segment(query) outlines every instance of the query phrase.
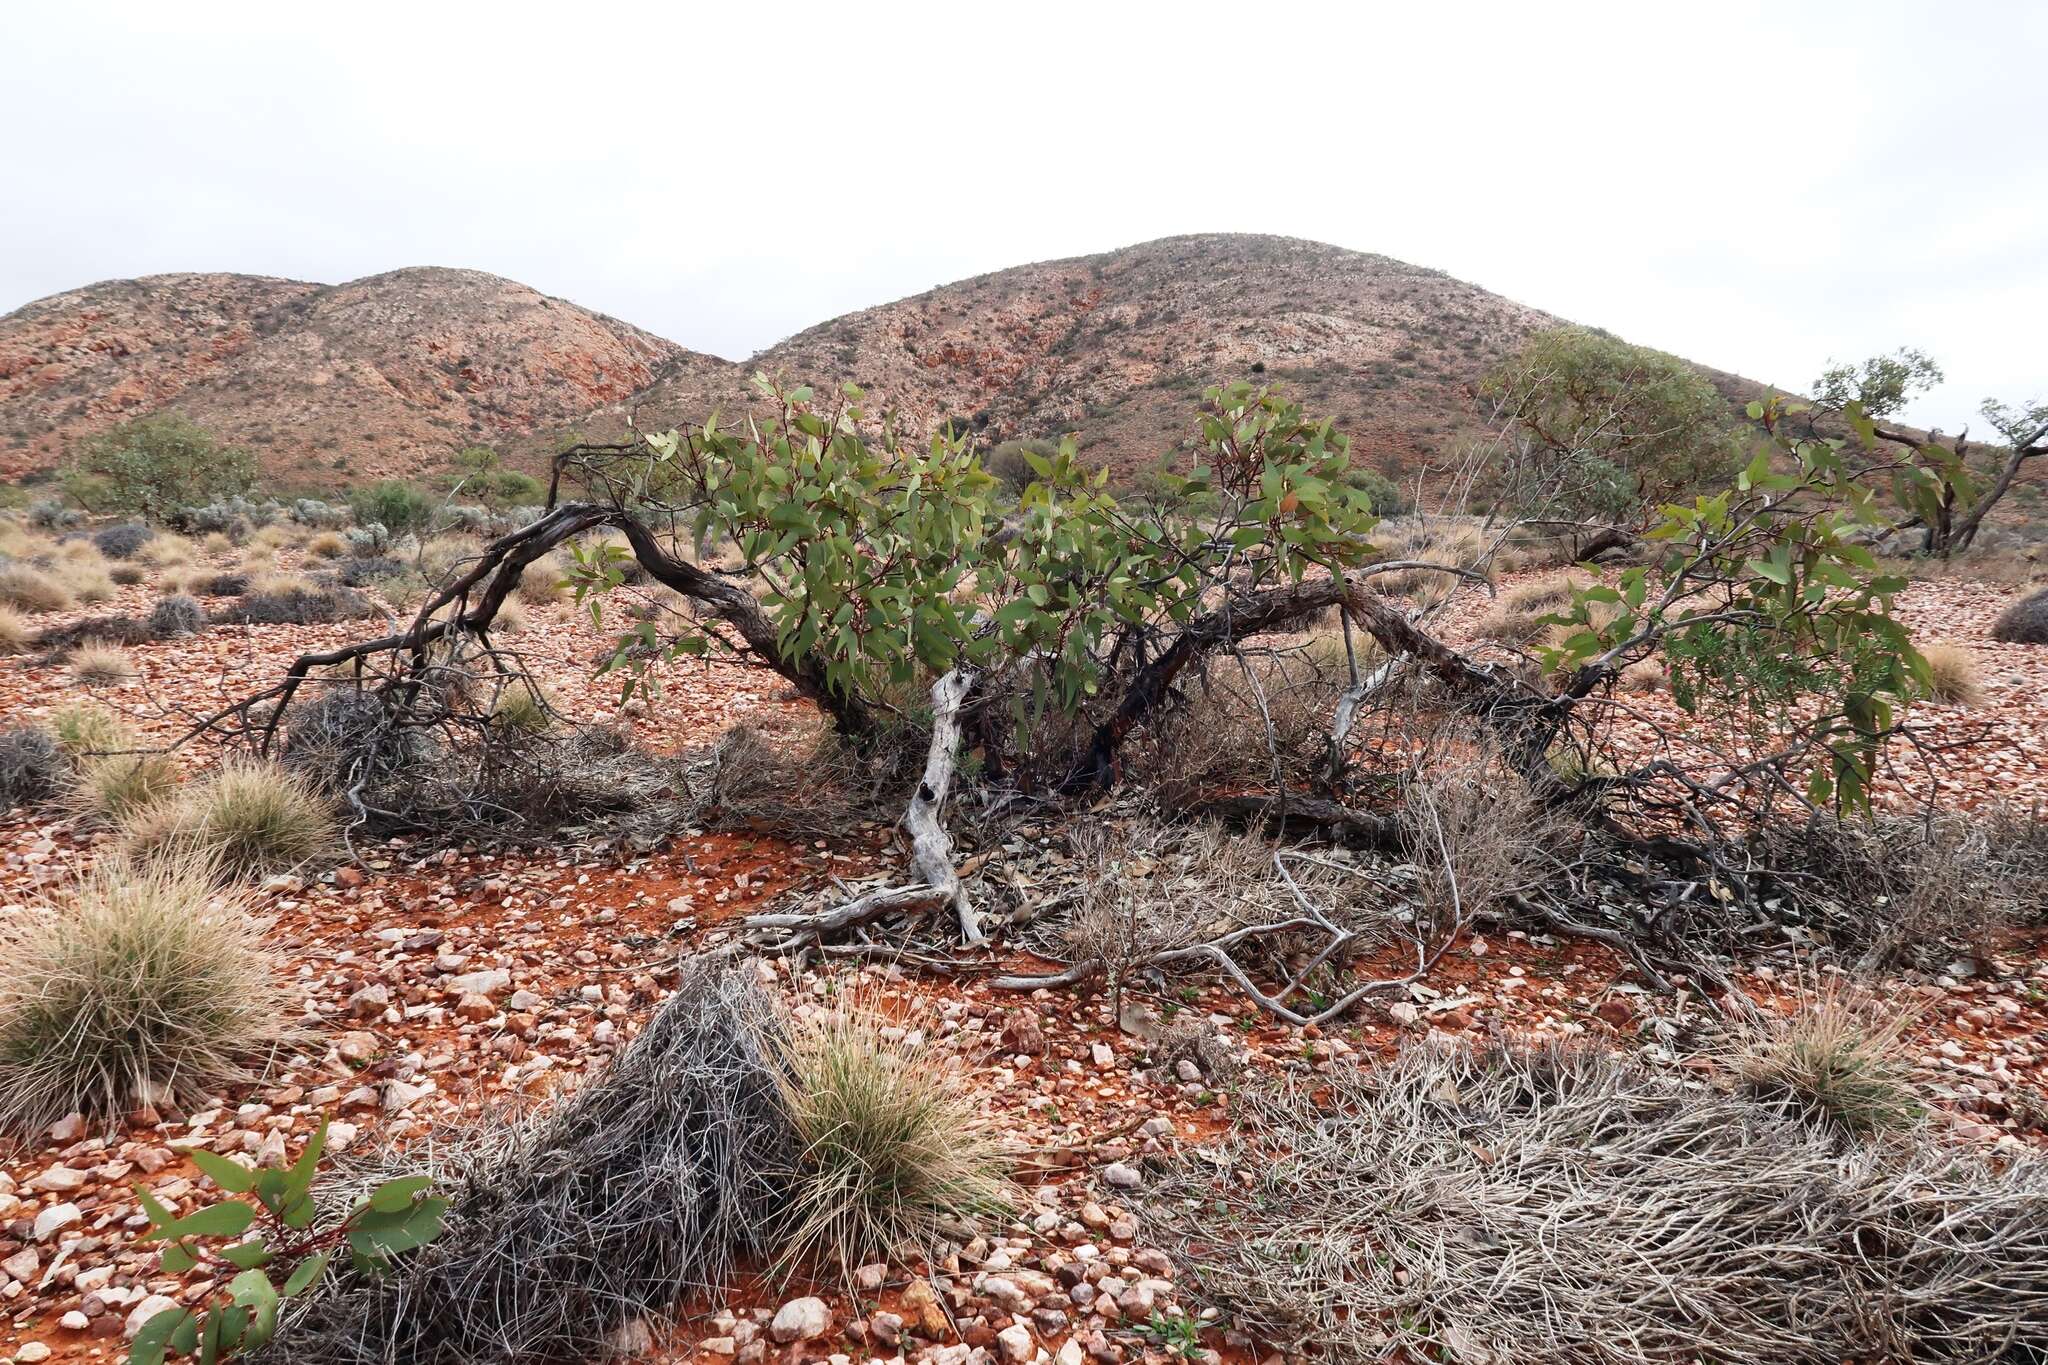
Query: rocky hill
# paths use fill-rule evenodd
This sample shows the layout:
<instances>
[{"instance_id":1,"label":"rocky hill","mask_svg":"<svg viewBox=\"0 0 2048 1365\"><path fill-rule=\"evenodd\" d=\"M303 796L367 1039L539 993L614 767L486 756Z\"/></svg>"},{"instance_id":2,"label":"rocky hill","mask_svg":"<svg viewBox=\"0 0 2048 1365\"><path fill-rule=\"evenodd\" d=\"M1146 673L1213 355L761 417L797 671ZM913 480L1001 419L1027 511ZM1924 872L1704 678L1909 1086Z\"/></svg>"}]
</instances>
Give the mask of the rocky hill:
<instances>
[{"instance_id":1,"label":"rocky hill","mask_svg":"<svg viewBox=\"0 0 2048 1365\"><path fill-rule=\"evenodd\" d=\"M467 443L512 439L565 426L668 375L726 364L500 277L466 270L409 268L336 286L226 274L165 275L99 284L39 301L0 319L0 471L12 477L56 462L77 437L135 416L168 407L257 452L268 473L295 484L331 484L430 468Z\"/></svg>"},{"instance_id":2,"label":"rocky hill","mask_svg":"<svg viewBox=\"0 0 2048 1365\"><path fill-rule=\"evenodd\" d=\"M636 413L644 426L743 410L753 370L826 387L853 378L914 433L949 417L970 421L990 439L1078 433L1091 456L1127 470L1147 465L1192 431L1189 413L1203 386L1242 377L1278 380L1347 429L1364 456L1397 476L1448 450L1476 426L1467 386L1531 332L1558 320L1440 273L1369 254L1278 236L1196 235L1006 270L828 321L735 365L493 276L461 270L410 269L335 286L232 275L173 275L101 284L40 301L0 319L0 470L14 476L55 463L76 437L141 413L170 407L253 449L280 480L323 485L432 468L463 445L485 440L536 459L564 433L613 434Z\"/></svg>"},{"instance_id":3,"label":"rocky hill","mask_svg":"<svg viewBox=\"0 0 2048 1365\"><path fill-rule=\"evenodd\" d=\"M769 348L732 373L680 372L638 396L641 422L674 420L746 401L745 375L754 371L824 385L852 378L914 430L927 431L945 416L969 420L992 439L1077 433L1091 456L1127 470L1153 461L1192 430L1190 410L1207 384L1241 378L1277 379L1352 435L1355 449L1391 473L1405 471L1476 427L1467 387L1529 334L1560 320L1442 274L1383 257L1296 239L1218 234L1168 238L1109 253L1012 268L834 319Z\"/></svg>"}]
</instances>

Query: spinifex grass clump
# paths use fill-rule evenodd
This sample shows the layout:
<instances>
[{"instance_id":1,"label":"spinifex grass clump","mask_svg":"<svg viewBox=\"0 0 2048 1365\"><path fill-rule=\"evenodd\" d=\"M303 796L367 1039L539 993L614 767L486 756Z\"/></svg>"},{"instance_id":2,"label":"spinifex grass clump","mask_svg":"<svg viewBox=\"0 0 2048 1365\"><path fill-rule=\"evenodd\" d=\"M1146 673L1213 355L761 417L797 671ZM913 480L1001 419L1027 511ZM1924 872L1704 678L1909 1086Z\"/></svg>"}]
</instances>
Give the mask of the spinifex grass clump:
<instances>
[{"instance_id":1,"label":"spinifex grass clump","mask_svg":"<svg viewBox=\"0 0 2048 1365\"><path fill-rule=\"evenodd\" d=\"M211 869L190 859L137 866L109 857L55 897L0 922L0 1126L31 1131L75 1110L98 1116L119 1115L139 1103L203 1099L221 1085L247 1076L288 1038L291 1012L278 982L278 964L262 942L262 925L244 898L218 889Z\"/></svg>"},{"instance_id":2,"label":"spinifex grass clump","mask_svg":"<svg viewBox=\"0 0 2048 1365\"><path fill-rule=\"evenodd\" d=\"M782 1096L803 1147L795 1184L795 1228L784 1250L784 1263L832 1261L847 1269L905 1244L934 1247L945 1222L1002 1205L1006 1189L1002 1154L984 1108L936 1048L926 1043L884 1035L891 1021L856 1000L789 1018L779 1044Z\"/></svg>"},{"instance_id":3,"label":"spinifex grass clump","mask_svg":"<svg viewBox=\"0 0 2048 1365\"><path fill-rule=\"evenodd\" d=\"M339 824L332 804L305 775L271 764L247 759L228 762L207 780L187 787L179 797L142 809L129 820L128 832L131 849L154 856L194 856L210 862L227 877L258 877L294 870L332 855L339 843Z\"/></svg>"},{"instance_id":4,"label":"spinifex grass clump","mask_svg":"<svg viewBox=\"0 0 2048 1365\"><path fill-rule=\"evenodd\" d=\"M1908 1080L1898 1046L1915 1015L1858 998L1831 982L1790 1016L1755 1025L1744 1032L1734 1066L1747 1094L1808 1121L1858 1138L1910 1127L1926 1113Z\"/></svg>"}]
</instances>

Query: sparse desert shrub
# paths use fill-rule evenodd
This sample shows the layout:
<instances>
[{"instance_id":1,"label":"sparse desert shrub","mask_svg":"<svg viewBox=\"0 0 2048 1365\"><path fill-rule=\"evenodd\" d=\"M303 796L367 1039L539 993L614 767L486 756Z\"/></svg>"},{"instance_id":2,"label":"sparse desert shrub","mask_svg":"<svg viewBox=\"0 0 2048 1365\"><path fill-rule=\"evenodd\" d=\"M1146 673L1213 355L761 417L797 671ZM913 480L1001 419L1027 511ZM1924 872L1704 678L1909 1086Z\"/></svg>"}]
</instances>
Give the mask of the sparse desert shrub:
<instances>
[{"instance_id":1,"label":"sparse desert shrub","mask_svg":"<svg viewBox=\"0 0 2048 1365\"><path fill-rule=\"evenodd\" d=\"M100 1118L115 1118L140 1103L163 1105L201 1100L220 1085L243 1078L287 1041L288 1004L278 984L278 965L262 943L261 926L245 900L221 891L201 866L170 861L143 868L101 858L81 880L40 905L0 922L0 1121L19 1131L35 1131L75 1109Z\"/></svg>"},{"instance_id":2,"label":"sparse desert shrub","mask_svg":"<svg viewBox=\"0 0 2048 1365\"><path fill-rule=\"evenodd\" d=\"M339 565L335 576L344 587L358 588L373 586L383 579L399 576L407 572L407 566L395 558L377 556L365 558L352 558Z\"/></svg>"},{"instance_id":3,"label":"sparse desert shrub","mask_svg":"<svg viewBox=\"0 0 2048 1365\"><path fill-rule=\"evenodd\" d=\"M146 753L115 753L84 760L66 797L73 813L86 824L116 826L152 805L171 796L178 787L176 764L167 755Z\"/></svg>"},{"instance_id":4,"label":"sparse desert shrub","mask_svg":"<svg viewBox=\"0 0 2048 1365\"><path fill-rule=\"evenodd\" d=\"M39 529L52 531L69 529L82 523L84 515L81 510L67 506L60 498L44 498L30 502L25 514L30 525Z\"/></svg>"},{"instance_id":5,"label":"sparse desert shrub","mask_svg":"<svg viewBox=\"0 0 2048 1365\"><path fill-rule=\"evenodd\" d=\"M0 607L0 656L19 653L28 645L32 633L26 620L17 612L10 608Z\"/></svg>"},{"instance_id":6,"label":"sparse desert shrub","mask_svg":"<svg viewBox=\"0 0 2048 1365\"><path fill-rule=\"evenodd\" d=\"M132 680L136 675L135 666L127 654L119 648L102 645L88 645L75 650L68 660L70 671L77 681L87 686L113 686Z\"/></svg>"},{"instance_id":7,"label":"sparse desert shrub","mask_svg":"<svg viewBox=\"0 0 2048 1365\"><path fill-rule=\"evenodd\" d=\"M2048 589L2044 589L2025 598L2005 610L1994 622L1990 634L1994 641L2017 644L2048 645Z\"/></svg>"},{"instance_id":8,"label":"sparse desert shrub","mask_svg":"<svg viewBox=\"0 0 2048 1365\"><path fill-rule=\"evenodd\" d=\"M102 556L112 560L126 560L134 557L155 534L152 528L142 524L126 523L106 527L93 534L92 542Z\"/></svg>"},{"instance_id":9,"label":"sparse desert shrub","mask_svg":"<svg viewBox=\"0 0 2048 1365\"><path fill-rule=\"evenodd\" d=\"M851 1269L902 1244L935 1249L944 1224L1002 1206L1006 1189L1002 1154L985 1108L932 1043L889 1042L882 1032L891 1022L861 1002L842 999L832 1007L809 1007L788 1016L778 1042L782 1096L801 1143L795 1198L795 1226L782 1254L785 1266L821 1259Z\"/></svg>"},{"instance_id":10,"label":"sparse desert shrub","mask_svg":"<svg viewBox=\"0 0 2048 1365\"><path fill-rule=\"evenodd\" d=\"M222 446L208 432L177 414L161 413L133 420L84 441L70 476L93 480L99 492L94 505L160 520L195 502L245 492L255 481L256 469L253 457L240 447Z\"/></svg>"},{"instance_id":11,"label":"sparse desert shrub","mask_svg":"<svg viewBox=\"0 0 2048 1365\"><path fill-rule=\"evenodd\" d=\"M384 555L392 548L395 538L391 531L381 522L371 521L354 526L345 532L350 554L359 557L366 558Z\"/></svg>"},{"instance_id":12,"label":"sparse desert shrub","mask_svg":"<svg viewBox=\"0 0 2048 1365\"><path fill-rule=\"evenodd\" d=\"M203 536L200 545L202 552L209 556L218 556L227 553L234 548L235 540L222 530L207 531Z\"/></svg>"},{"instance_id":13,"label":"sparse desert shrub","mask_svg":"<svg viewBox=\"0 0 2048 1365\"><path fill-rule=\"evenodd\" d=\"M271 764L244 760L229 762L204 781L182 787L179 797L137 812L127 828L129 848L138 855L200 858L226 876L256 878L298 869L334 855L340 831L332 805L305 775Z\"/></svg>"},{"instance_id":14,"label":"sparse desert shrub","mask_svg":"<svg viewBox=\"0 0 2048 1365\"><path fill-rule=\"evenodd\" d=\"M1818 1365L1849 1359L1973 1362L2028 1359L2048 1335L2048 1164L2025 1158L1999 1163L1933 1140L1854 1145L1740 1095L1720 1094L1599 1048L1556 1045L1538 1050L1411 1044L1391 1063L1241 1100L1241 1136L1176 1162L1151 1189L1163 1239L1200 1297L1270 1344L1335 1360L1436 1359L1542 1365L1636 1365L1647 1360L1710 1360L1729 1365Z\"/></svg>"},{"instance_id":15,"label":"sparse desert shrub","mask_svg":"<svg viewBox=\"0 0 2048 1365\"><path fill-rule=\"evenodd\" d=\"M416 566L429 585L438 588L451 581L464 568L474 563L481 551L479 543L471 537L460 535L440 535L428 540L421 547Z\"/></svg>"},{"instance_id":16,"label":"sparse desert shrub","mask_svg":"<svg viewBox=\"0 0 2048 1365\"><path fill-rule=\"evenodd\" d=\"M509 598L498 611L492 623L492 632L500 634L518 634L528 629L530 622L527 610L517 598ZM4 647L0 647L0 652L4 652Z\"/></svg>"},{"instance_id":17,"label":"sparse desert shrub","mask_svg":"<svg viewBox=\"0 0 2048 1365\"><path fill-rule=\"evenodd\" d=\"M205 608L193 597L181 593L160 599L154 606L147 620L148 629L156 638L163 639L197 634L205 628L208 618Z\"/></svg>"},{"instance_id":18,"label":"sparse desert shrub","mask_svg":"<svg viewBox=\"0 0 2048 1365\"><path fill-rule=\"evenodd\" d=\"M387 479L349 492L348 501L358 527L365 528L373 525L397 535L425 530L432 521L436 506L434 499L423 491L400 480Z\"/></svg>"},{"instance_id":19,"label":"sparse desert shrub","mask_svg":"<svg viewBox=\"0 0 2048 1365\"><path fill-rule=\"evenodd\" d=\"M413 772L431 760L433 745L419 730L400 726L379 697L349 686L336 686L311 702L298 704L289 713L283 752L283 763L313 780L331 795L340 795L359 783L373 793Z\"/></svg>"},{"instance_id":20,"label":"sparse desert shrub","mask_svg":"<svg viewBox=\"0 0 2048 1365\"><path fill-rule=\"evenodd\" d=\"M736 1258L766 1259L784 1218L797 1147L777 1089L772 1006L744 975L693 964L679 987L607 1071L548 1108L441 1145L434 1186L451 1197L443 1235L384 1276L346 1277L309 1304L289 1329L289 1358L297 1365L372 1365L377 1362L586 1360L612 1353L620 1328L645 1317L657 1320L692 1293L721 1293ZM399 1167L417 1169L417 1149Z\"/></svg>"},{"instance_id":21,"label":"sparse desert shrub","mask_svg":"<svg viewBox=\"0 0 2048 1365\"><path fill-rule=\"evenodd\" d=\"M336 532L326 531L315 535L308 540L305 547L306 553L310 556L321 559L338 559L348 554L350 548L346 537Z\"/></svg>"},{"instance_id":22,"label":"sparse desert shrub","mask_svg":"<svg viewBox=\"0 0 2048 1365\"><path fill-rule=\"evenodd\" d=\"M138 564L126 563L117 563L108 570L110 579L118 586L132 586L143 582L147 575L143 567Z\"/></svg>"},{"instance_id":23,"label":"sparse desert shrub","mask_svg":"<svg viewBox=\"0 0 2048 1365\"><path fill-rule=\"evenodd\" d=\"M1742 1029L1732 1066L1745 1092L1762 1103L1813 1124L1859 1138L1911 1127L1925 1112L1910 1083L1897 1050L1915 1015L1856 995L1832 978L1788 1016L1761 1020Z\"/></svg>"},{"instance_id":24,"label":"sparse desert shrub","mask_svg":"<svg viewBox=\"0 0 2048 1365\"><path fill-rule=\"evenodd\" d=\"M71 588L50 573L26 564L0 564L0 603L29 613L49 613L67 610L75 604L75 595Z\"/></svg>"},{"instance_id":25,"label":"sparse desert shrub","mask_svg":"<svg viewBox=\"0 0 2048 1365\"><path fill-rule=\"evenodd\" d=\"M0 733L0 816L16 808L36 805L56 795L70 771L64 752L49 731L32 727L16 727Z\"/></svg>"},{"instance_id":26,"label":"sparse desert shrub","mask_svg":"<svg viewBox=\"0 0 2048 1365\"><path fill-rule=\"evenodd\" d=\"M1503 765L1482 755L1468 761L1427 766L1407 783L1403 815L1419 874L1418 889L1424 910L1442 924L1462 923L1495 907L1512 895L1533 890L1549 876L1573 831L1568 821L1544 805L1527 784Z\"/></svg>"},{"instance_id":27,"label":"sparse desert shrub","mask_svg":"<svg viewBox=\"0 0 2048 1365\"><path fill-rule=\"evenodd\" d=\"M304 498L293 501L288 512L293 520L304 526L323 531L338 531L348 523L351 514L346 507L339 507L318 499Z\"/></svg>"},{"instance_id":28,"label":"sparse desert shrub","mask_svg":"<svg viewBox=\"0 0 2048 1365\"><path fill-rule=\"evenodd\" d=\"M375 606L358 592L343 588L318 588L304 585L277 592L249 592L215 615L216 620L232 624L323 624L360 619L374 614Z\"/></svg>"},{"instance_id":29,"label":"sparse desert shrub","mask_svg":"<svg viewBox=\"0 0 2048 1365\"><path fill-rule=\"evenodd\" d=\"M1967 707L1976 705L1982 700L1983 690L1974 656L1966 649L1944 644L1932 644L1922 648L1921 652L1928 664L1931 677L1928 689L1929 698L1938 702Z\"/></svg>"}]
</instances>

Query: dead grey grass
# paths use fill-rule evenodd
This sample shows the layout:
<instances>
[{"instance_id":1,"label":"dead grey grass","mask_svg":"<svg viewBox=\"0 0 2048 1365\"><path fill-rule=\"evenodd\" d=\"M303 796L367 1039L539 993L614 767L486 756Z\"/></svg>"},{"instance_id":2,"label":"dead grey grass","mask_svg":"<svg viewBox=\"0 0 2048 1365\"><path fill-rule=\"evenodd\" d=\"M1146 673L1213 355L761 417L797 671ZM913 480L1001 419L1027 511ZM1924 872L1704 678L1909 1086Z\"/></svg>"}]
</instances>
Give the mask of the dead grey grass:
<instances>
[{"instance_id":1,"label":"dead grey grass","mask_svg":"<svg viewBox=\"0 0 2048 1365\"><path fill-rule=\"evenodd\" d=\"M1838 1365L1843 1360L2027 1361L2048 1347L2048 1168L2030 1159L2000 1165L1926 1141L1853 1146L1741 1097L1698 1088L1602 1051L1561 1046L1530 1050L1413 1045L1386 1067L1329 1078L1325 1091L1286 1090L1250 1097L1239 1137L1176 1165L1153 1206L1200 1295L1269 1343L1341 1362L1431 1359L1523 1365L1637 1365L1646 1360L1708 1360L1735 1365Z\"/></svg>"}]
</instances>

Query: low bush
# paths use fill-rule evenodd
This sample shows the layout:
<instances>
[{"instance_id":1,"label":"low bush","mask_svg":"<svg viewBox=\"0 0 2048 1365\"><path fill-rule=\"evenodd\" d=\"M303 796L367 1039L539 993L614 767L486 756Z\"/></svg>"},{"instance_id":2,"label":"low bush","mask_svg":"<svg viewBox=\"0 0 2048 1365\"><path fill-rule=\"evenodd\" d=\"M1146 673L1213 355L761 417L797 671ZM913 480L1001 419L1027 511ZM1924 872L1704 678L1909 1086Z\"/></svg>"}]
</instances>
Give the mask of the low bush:
<instances>
[{"instance_id":1,"label":"low bush","mask_svg":"<svg viewBox=\"0 0 2048 1365\"><path fill-rule=\"evenodd\" d=\"M544 697L531 685L516 682L504 689L490 711L491 723L499 728L527 735L543 734L553 726L553 715Z\"/></svg>"},{"instance_id":2,"label":"low bush","mask_svg":"<svg viewBox=\"0 0 2048 1365\"><path fill-rule=\"evenodd\" d=\"M17 612L10 608L0 607L0 656L15 654L23 651L31 641L32 632L26 620Z\"/></svg>"},{"instance_id":3,"label":"low bush","mask_svg":"<svg viewBox=\"0 0 2048 1365\"><path fill-rule=\"evenodd\" d=\"M358 527L377 526L397 535L426 530L432 521L436 506L435 500L425 492L400 480L387 479L349 492L348 502Z\"/></svg>"},{"instance_id":4,"label":"low bush","mask_svg":"<svg viewBox=\"0 0 2048 1365\"><path fill-rule=\"evenodd\" d=\"M136 675L135 666L127 654L119 648L103 645L89 645L76 649L70 656L68 662L72 677L85 686L112 686L131 681Z\"/></svg>"},{"instance_id":5,"label":"low bush","mask_svg":"<svg viewBox=\"0 0 2048 1365\"><path fill-rule=\"evenodd\" d=\"M76 598L73 590L53 574L25 563L0 564L0 604L30 613L49 613L67 610L75 605Z\"/></svg>"},{"instance_id":6,"label":"low bush","mask_svg":"<svg viewBox=\"0 0 2048 1365\"><path fill-rule=\"evenodd\" d=\"M102 556L112 560L126 560L135 556L155 534L151 528L143 524L127 523L106 527L93 534L92 542Z\"/></svg>"},{"instance_id":7,"label":"low bush","mask_svg":"<svg viewBox=\"0 0 2048 1365\"><path fill-rule=\"evenodd\" d=\"M215 619L228 624L322 624L361 619L375 614L375 606L360 593L344 588L320 588L307 584L291 586L276 592L249 592L215 615Z\"/></svg>"},{"instance_id":8,"label":"low bush","mask_svg":"<svg viewBox=\"0 0 2048 1365\"><path fill-rule=\"evenodd\" d=\"M112 1120L140 1103L161 1106L199 1102L226 1083L245 1078L287 1041L291 1006L280 987L278 965L262 942L261 926L244 899L222 892L203 866L168 861L143 868L103 857L80 881L30 910L0 919L0 1123L22 1132L36 1131L73 1110Z\"/></svg>"},{"instance_id":9,"label":"low bush","mask_svg":"<svg viewBox=\"0 0 2048 1365\"><path fill-rule=\"evenodd\" d=\"M164 639L197 634L205 628L208 618L205 608L193 597L181 593L160 599L153 608L147 620L147 626L154 637Z\"/></svg>"},{"instance_id":10,"label":"low bush","mask_svg":"<svg viewBox=\"0 0 2048 1365\"><path fill-rule=\"evenodd\" d=\"M1998 642L2033 645L2048 645L2048 588L2044 588L2010 607L1997 618L1990 631L1991 638Z\"/></svg>"},{"instance_id":11,"label":"low bush","mask_svg":"<svg viewBox=\"0 0 2048 1365\"><path fill-rule=\"evenodd\" d=\"M721 1293L737 1259L765 1260L785 1213L796 1148L778 1092L768 1036L775 1026L769 1001L747 976L696 965L687 969L677 990L605 1072L548 1108L435 1145L434 1185L450 1197L445 1233L384 1276L350 1276L309 1303L290 1329L288 1358L297 1365L486 1361L535 1362L594 1360L616 1353L619 1330L645 1319L659 1322L691 1295ZM412 1170L419 1161L416 1147L397 1169Z\"/></svg>"},{"instance_id":12,"label":"low bush","mask_svg":"<svg viewBox=\"0 0 2048 1365\"><path fill-rule=\"evenodd\" d=\"M132 586L142 583L148 575L140 564L126 563L117 563L108 570L109 577L118 586Z\"/></svg>"},{"instance_id":13,"label":"low bush","mask_svg":"<svg viewBox=\"0 0 2048 1365\"><path fill-rule=\"evenodd\" d=\"M185 536L165 531L156 535L147 542L137 554L137 559L153 567L165 568L188 564L196 552L196 547Z\"/></svg>"},{"instance_id":14,"label":"low bush","mask_svg":"<svg viewBox=\"0 0 2048 1365\"><path fill-rule=\"evenodd\" d=\"M336 578L344 587L358 588L374 586L381 580L405 574L408 570L403 562L391 557L377 556L373 557L349 559L340 564L336 571Z\"/></svg>"},{"instance_id":15,"label":"low bush","mask_svg":"<svg viewBox=\"0 0 2048 1365\"><path fill-rule=\"evenodd\" d=\"M0 816L14 809L38 805L56 795L71 771L63 750L48 731L33 727L15 727L0 733Z\"/></svg>"},{"instance_id":16,"label":"low bush","mask_svg":"<svg viewBox=\"0 0 2048 1365\"><path fill-rule=\"evenodd\" d=\"M339 845L339 826L331 803L306 776L271 764L244 760L230 762L204 781L183 786L178 797L135 812L127 823L127 842L132 853L153 857L198 858L227 876L256 878L295 870L331 857Z\"/></svg>"},{"instance_id":17,"label":"low bush","mask_svg":"<svg viewBox=\"0 0 2048 1365\"><path fill-rule=\"evenodd\" d=\"M1710 1360L1732 1365L1868 1360L1977 1362L2036 1358L2048 1337L2048 1164L2027 1157L1997 1162L1924 1138L1856 1145L1744 1095L1719 1093L1596 1047L1476 1048L1412 1044L1392 1062L1238 1100L1239 1136L1179 1160L1151 1187L1162 1239L1201 1298L1271 1345L1339 1360L1434 1359L1544 1365L1636 1365L1647 1360Z\"/></svg>"},{"instance_id":18,"label":"low bush","mask_svg":"<svg viewBox=\"0 0 2048 1365\"><path fill-rule=\"evenodd\" d=\"M821 1259L850 1270L908 1243L934 1255L946 1224L1003 1206L1006 1190L1003 1156L985 1106L934 1045L889 1041L882 1032L891 1022L860 1002L842 1000L830 1009L813 1006L789 1016L778 1042L782 1098L796 1129L801 1149L795 1195L795 1227L782 1251L785 1266Z\"/></svg>"},{"instance_id":19,"label":"low bush","mask_svg":"<svg viewBox=\"0 0 2048 1365\"><path fill-rule=\"evenodd\" d=\"M197 595L209 597L239 597L249 590L251 575L237 571L226 571L195 576L187 581L188 590Z\"/></svg>"}]
</instances>

